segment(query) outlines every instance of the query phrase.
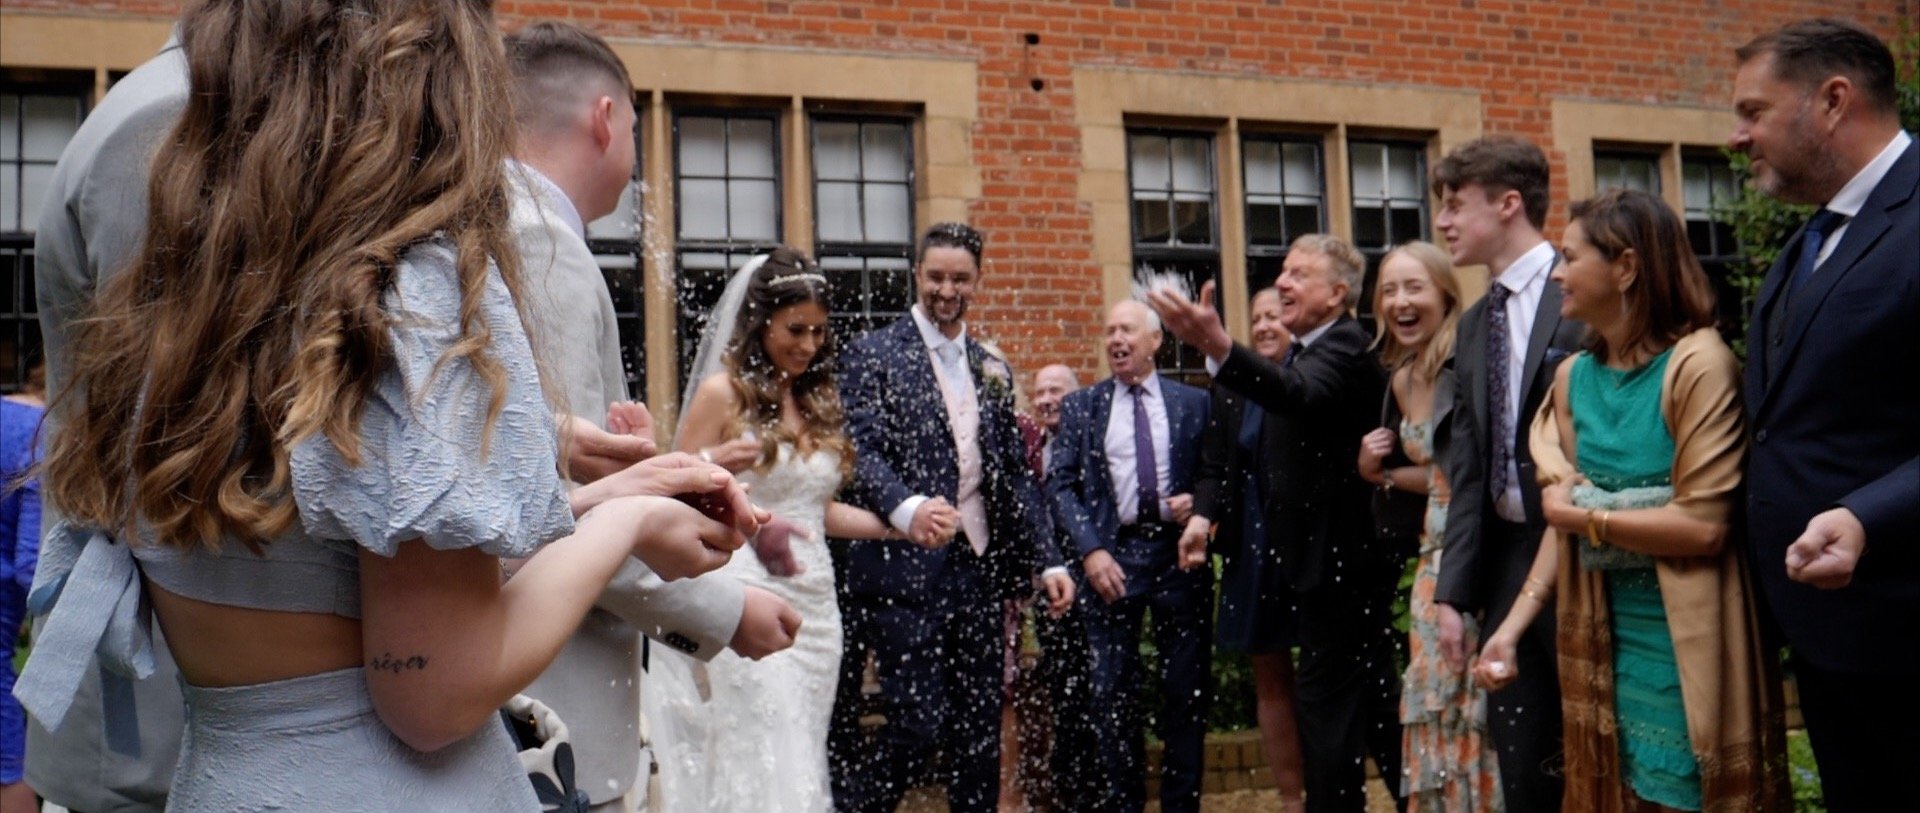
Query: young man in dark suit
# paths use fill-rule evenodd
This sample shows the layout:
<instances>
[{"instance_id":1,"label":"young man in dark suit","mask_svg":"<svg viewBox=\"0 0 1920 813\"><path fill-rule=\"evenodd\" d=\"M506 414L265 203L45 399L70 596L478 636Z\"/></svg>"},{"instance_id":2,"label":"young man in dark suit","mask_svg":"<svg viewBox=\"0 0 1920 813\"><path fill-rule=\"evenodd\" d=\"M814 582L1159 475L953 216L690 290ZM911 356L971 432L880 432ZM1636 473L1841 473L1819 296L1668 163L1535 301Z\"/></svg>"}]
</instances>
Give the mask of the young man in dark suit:
<instances>
[{"instance_id":1,"label":"young man in dark suit","mask_svg":"<svg viewBox=\"0 0 1920 813\"><path fill-rule=\"evenodd\" d=\"M1205 353L1216 382L1267 410L1261 431L1268 528L1279 566L1298 596L1301 651L1297 685L1308 811L1358 812L1366 808L1364 757L1371 755L1383 776L1398 778L1400 762L1399 689L1391 606L1399 574L1368 549L1374 541L1369 488L1359 477L1355 463L1361 438L1375 426L1385 387L1384 372L1369 349L1370 336L1349 313L1359 297L1364 259L1348 242L1326 235L1307 235L1294 242L1275 285L1281 297L1281 321L1295 340L1288 359L1276 364L1232 342L1211 304L1212 284L1203 287L1199 304L1172 291L1155 291L1148 299L1173 334Z\"/></svg>"},{"instance_id":2,"label":"young man in dark suit","mask_svg":"<svg viewBox=\"0 0 1920 813\"><path fill-rule=\"evenodd\" d=\"M1098 753L1079 756L1097 761L1099 800L1075 800L1074 809L1139 811L1145 804L1144 705L1139 644L1145 612L1151 608L1161 667L1163 704L1159 732L1166 747L1162 764L1161 809L1169 813L1198 811L1209 690L1212 577L1210 569L1182 567L1178 551L1182 530L1192 512L1194 473L1211 402L1204 391L1157 375L1153 356L1163 342L1159 318L1139 301L1125 300L1111 307L1105 325L1105 351L1113 376L1065 398L1047 479L1057 523L1077 551L1093 595L1081 595L1092 665L1093 695L1091 706Z\"/></svg>"},{"instance_id":3,"label":"young man in dark suit","mask_svg":"<svg viewBox=\"0 0 1920 813\"><path fill-rule=\"evenodd\" d=\"M1582 341L1585 327L1560 316L1561 290L1548 277L1559 256L1542 234L1549 207L1549 167L1545 154L1533 143L1509 135L1473 140L1450 153L1433 169L1432 186L1443 202L1435 225L1445 238L1456 266L1485 265L1489 272L1489 294L1462 314L1456 338L1454 416L1449 433L1436 439L1436 454L1453 489L1436 596L1443 656L1452 668L1466 669L1462 614L1481 614L1483 630L1497 628L1519 596L1545 527L1527 436L1532 417L1552 384L1554 368ZM1490 696L1487 726L1497 751L1508 810L1555 811L1561 806L1561 783L1552 764L1562 753L1553 614L1544 610L1521 640L1519 680Z\"/></svg>"},{"instance_id":4,"label":"young man in dark suit","mask_svg":"<svg viewBox=\"0 0 1920 813\"><path fill-rule=\"evenodd\" d=\"M1052 612L1065 612L1075 592L1054 540L1051 516L1029 468L1014 412L1012 370L967 335L965 316L981 274L982 234L963 224L941 222L923 236L914 270L919 299L908 316L853 343L841 357L841 391L858 462L846 499L884 517L909 539L849 542L838 572L846 642L832 753L835 806L842 811L892 811L936 751L944 752L950 770L949 805L956 813L993 810L998 797L1000 700L1003 669L1002 602L1030 584L1037 564ZM846 718L861 702L862 673L871 656L879 678L883 722L868 740Z\"/></svg>"},{"instance_id":5,"label":"young man in dark suit","mask_svg":"<svg viewBox=\"0 0 1920 813\"><path fill-rule=\"evenodd\" d=\"M1920 214L1920 149L1900 125L1895 98L1895 64L1889 49L1874 35L1848 22L1814 20L1787 25L1739 48L1733 99L1738 122L1730 145L1750 156L1756 187L1781 200L1820 207L1768 271L1749 324L1744 389L1752 434L1747 491L1752 562L1771 614L1791 645L1800 705L1818 761L1827 806L1836 813L1889 809L1910 796L1905 776L1920 759L1920 740L1885 727L1911 718L1911 691L1920 673L1920 470Z\"/></svg>"}]
</instances>

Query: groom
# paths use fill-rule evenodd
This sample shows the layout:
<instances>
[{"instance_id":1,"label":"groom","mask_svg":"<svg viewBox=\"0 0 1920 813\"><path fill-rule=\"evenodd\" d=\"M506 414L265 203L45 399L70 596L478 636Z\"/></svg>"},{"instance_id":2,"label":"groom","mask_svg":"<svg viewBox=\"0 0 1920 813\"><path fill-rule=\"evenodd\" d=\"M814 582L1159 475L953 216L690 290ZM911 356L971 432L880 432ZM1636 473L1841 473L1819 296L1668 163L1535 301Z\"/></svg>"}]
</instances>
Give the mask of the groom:
<instances>
[{"instance_id":1,"label":"groom","mask_svg":"<svg viewBox=\"0 0 1920 813\"><path fill-rule=\"evenodd\" d=\"M965 224L940 223L922 237L914 272L919 301L907 316L854 342L842 357L840 385L858 464L844 498L883 516L909 540L853 541L840 562L840 590L846 642L835 717L843 722L860 716L863 670L871 657L878 675L881 722L870 734L844 722L836 727L831 744L835 803L839 811L892 811L938 750L953 774L948 785L949 809L958 813L994 810L998 795L1000 702L1003 661L1002 601L1023 591L1038 564L1051 610L1057 615L1071 606L1074 589L1054 542L1051 519L1026 460L1014 412L1012 371L968 336L964 316L980 279L984 236Z\"/></svg>"}]
</instances>

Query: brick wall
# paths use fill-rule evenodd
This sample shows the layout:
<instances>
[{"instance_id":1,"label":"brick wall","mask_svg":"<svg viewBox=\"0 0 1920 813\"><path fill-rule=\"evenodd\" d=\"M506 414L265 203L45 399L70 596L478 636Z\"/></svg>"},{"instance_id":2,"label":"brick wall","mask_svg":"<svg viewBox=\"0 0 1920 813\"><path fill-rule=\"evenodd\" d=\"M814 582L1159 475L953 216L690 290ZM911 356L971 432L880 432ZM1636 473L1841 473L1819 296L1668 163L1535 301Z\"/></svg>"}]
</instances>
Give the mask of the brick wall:
<instances>
[{"instance_id":1,"label":"brick wall","mask_svg":"<svg viewBox=\"0 0 1920 813\"><path fill-rule=\"evenodd\" d=\"M498 4L507 20L567 18L604 35L681 42L721 42L797 48L960 56L978 63L980 117L971 141L981 173L981 197L970 204L971 220L990 234L991 276L975 323L1004 346L1024 370L1062 360L1089 374L1094 371L1101 275L1091 256L1091 218L1076 194L1080 148L1071 77L1074 66L1110 65L1243 76L1294 77L1466 89L1480 92L1486 131L1523 133L1551 150L1550 102L1556 97L1717 108L1726 104L1732 71L1730 50L1755 34L1789 20L1823 14L1848 17L1891 38L1905 21L1920 21L1920 0L1590 0L1586 2L1524 2L1520 0L1036 0L872 0L868 2L818 2L807 0L574 0ZM83 2L0 0L0 9L71 14L170 16L179 4L138 0ZM634 65L643 86L647 67Z\"/></svg>"}]
</instances>

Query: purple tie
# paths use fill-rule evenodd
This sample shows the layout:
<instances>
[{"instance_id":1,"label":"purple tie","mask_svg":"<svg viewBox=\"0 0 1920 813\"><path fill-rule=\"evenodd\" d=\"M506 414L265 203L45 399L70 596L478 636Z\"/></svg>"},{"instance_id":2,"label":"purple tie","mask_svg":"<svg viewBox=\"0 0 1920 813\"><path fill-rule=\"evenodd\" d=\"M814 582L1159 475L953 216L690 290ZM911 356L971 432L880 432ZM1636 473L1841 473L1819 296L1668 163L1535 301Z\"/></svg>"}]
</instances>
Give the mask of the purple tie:
<instances>
[{"instance_id":1,"label":"purple tie","mask_svg":"<svg viewBox=\"0 0 1920 813\"><path fill-rule=\"evenodd\" d=\"M1495 281L1489 288L1487 316L1489 321L1488 340L1488 391L1490 411L1492 466L1489 476L1490 492L1497 503L1507 488L1507 464L1513 452L1509 446L1514 433L1510 411L1510 381L1509 376L1510 342L1508 321L1505 305L1512 291Z\"/></svg>"},{"instance_id":2,"label":"purple tie","mask_svg":"<svg viewBox=\"0 0 1920 813\"><path fill-rule=\"evenodd\" d=\"M1134 384L1129 389L1133 403L1134 437L1138 470L1139 502L1135 522L1158 522L1159 486L1157 478L1157 464L1148 413L1145 404L1146 391L1142 385Z\"/></svg>"}]
</instances>

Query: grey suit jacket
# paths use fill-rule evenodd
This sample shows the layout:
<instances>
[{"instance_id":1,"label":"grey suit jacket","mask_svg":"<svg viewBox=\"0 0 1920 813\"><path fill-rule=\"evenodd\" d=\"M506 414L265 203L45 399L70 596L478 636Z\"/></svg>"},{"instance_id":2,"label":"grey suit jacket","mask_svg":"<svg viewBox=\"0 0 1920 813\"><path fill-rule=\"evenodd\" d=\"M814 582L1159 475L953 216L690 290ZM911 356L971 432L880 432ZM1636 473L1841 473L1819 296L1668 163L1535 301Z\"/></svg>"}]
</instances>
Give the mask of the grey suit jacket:
<instances>
[{"instance_id":1,"label":"grey suit jacket","mask_svg":"<svg viewBox=\"0 0 1920 813\"><path fill-rule=\"evenodd\" d=\"M550 706L568 726L577 761L577 783L596 804L615 799L631 789L640 766L639 696L640 684L639 634L706 661L727 645L740 621L745 591L738 580L718 573L667 584L636 560L629 559L555 661L525 692ZM571 206L537 171L516 163L507 169L513 194L512 229L521 252L529 331L553 384L564 392L570 412L600 421L610 404L627 398L614 310L602 273L584 239L561 213Z\"/></svg>"},{"instance_id":2,"label":"grey suit jacket","mask_svg":"<svg viewBox=\"0 0 1920 813\"><path fill-rule=\"evenodd\" d=\"M1445 547L1435 598L1467 612L1499 604L1498 595L1517 593L1518 585L1492 584L1501 570L1524 572L1533 559L1533 549L1506 552L1527 561L1498 564L1486 560L1483 526L1494 515L1494 497L1489 491L1492 433L1488 402L1487 299L1482 298L1459 319L1452 369L1455 383L1447 431L1435 433L1436 451L1452 491L1447 519ZM1514 453L1528 529L1536 533L1544 531L1539 489L1527 437L1532 418L1551 386L1556 365L1578 348L1586 333L1584 324L1560 317L1562 294L1558 283L1547 279L1537 310L1524 362L1521 407L1515 418Z\"/></svg>"},{"instance_id":3,"label":"grey suit jacket","mask_svg":"<svg viewBox=\"0 0 1920 813\"><path fill-rule=\"evenodd\" d=\"M58 392L66 370L67 326L91 299L97 283L122 270L137 251L146 225L148 167L154 150L183 109L188 95L185 59L174 40L161 53L119 81L83 123L57 163L35 238L37 304L45 343L49 389ZM147 679L122 683L103 676L85 682L58 732L49 732L30 720L25 770L27 780L43 797L69 808L91 811L162 811L177 757L184 714L177 673L163 646L156 646L156 673ZM109 746L103 719L103 679L113 693L133 696L139 745L137 756ZM66 572L80 551L43 534L40 576ZM55 587L37 578L33 594L38 598ZM44 528L52 528L58 519L49 505L43 516Z\"/></svg>"}]
</instances>

